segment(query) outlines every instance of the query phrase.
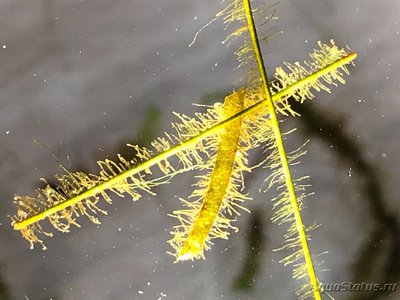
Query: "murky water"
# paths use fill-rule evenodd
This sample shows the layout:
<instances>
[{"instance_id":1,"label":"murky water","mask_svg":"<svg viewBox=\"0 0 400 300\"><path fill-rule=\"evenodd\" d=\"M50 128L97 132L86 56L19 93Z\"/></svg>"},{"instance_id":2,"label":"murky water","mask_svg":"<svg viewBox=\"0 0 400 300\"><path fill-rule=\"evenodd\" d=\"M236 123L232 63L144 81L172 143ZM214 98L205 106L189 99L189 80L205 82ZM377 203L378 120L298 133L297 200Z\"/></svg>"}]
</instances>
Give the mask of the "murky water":
<instances>
[{"instance_id":1,"label":"murky water","mask_svg":"<svg viewBox=\"0 0 400 300\"><path fill-rule=\"evenodd\" d=\"M278 262L283 255L271 250L280 246L284 229L270 224L272 193L257 194L268 170L260 170L250 177L248 189L255 200L248 205L251 211L261 211L263 222L261 265L251 289L238 291L233 286L246 261L250 215L243 213L236 223L241 230L226 241L218 241L206 255L208 260L174 264L167 241L175 221L166 215L181 205L178 198L190 195L192 180L189 175L176 178L171 184L157 189L157 196L146 195L138 203L116 197L112 206L103 204L109 215L101 217L102 224L98 226L81 219L82 228L65 235L58 233L46 242L49 249L44 253L39 247L32 251L18 233L12 230L8 216L15 213L11 203L14 194L33 195L41 177L51 179L58 170L53 154L65 165L75 170L96 171L95 161L122 151L122 144L143 138L143 124L154 124L157 132L167 130L174 119L172 111L191 113L200 109L190 104L222 101L221 95L241 86L242 71L236 69L235 46L227 47L221 44L227 33L220 21L202 31L193 47L188 46L197 30L211 19L223 6L216 1L195 2L170 0L146 1L13 1L0 3L0 204L0 254L1 278L11 299L211 299L294 299L295 283L288 268L283 268ZM375 230L389 225L375 212L382 208L398 219L399 165L400 57L397 53L400 46L400 5L395 1L368 2L364 1L280 1L275 7L279 19L269 24L277 32L264 50L269 72L284 61L303 61L319 39L327 43L332 37L340 47L347 45L359 55L346 85L331 89L333 94L321 93L316 95L313 108L319 114L314 122L299 119L285 123L286 128L299 127L288 139L288 147L294 149L309 139L308 154L295 172L310 175L315 195L307 199L306 220L323 225L313 235L311 244L316 253L330 251L318 260L325 260L324 268L331 270L319 274L324 283L356 280L378 282L385 278L383 257L397 258L388 254L398 241L392 236ZM365 263L353 268L370 242L376 238L376 250L365 256ZM336 134L318 134L311 125L320 126L323 133L328 131L327 123L318 121L329 119ZM362 265L368 270L368 261L376 271L363 278ZM338 300L356 295L332 293ZM394 272L388 274L398 281L399 274ZM375 184L379 187L373 191L365 188ZM374 256L382 259L374 264Z\"/></svg>"}]
</instances>

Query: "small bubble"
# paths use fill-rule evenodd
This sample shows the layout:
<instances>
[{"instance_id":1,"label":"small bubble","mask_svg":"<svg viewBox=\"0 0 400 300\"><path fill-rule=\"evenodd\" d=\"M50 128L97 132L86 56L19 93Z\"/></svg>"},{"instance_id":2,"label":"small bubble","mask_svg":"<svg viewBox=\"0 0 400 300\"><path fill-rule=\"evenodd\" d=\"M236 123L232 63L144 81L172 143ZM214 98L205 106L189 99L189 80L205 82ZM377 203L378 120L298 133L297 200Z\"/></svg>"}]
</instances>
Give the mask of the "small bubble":
<instances>
[{"instance_id":1,"label":"small bubble","mask_svg":"<svg viewBox=\"0 0 400 300\"><path fill-rule=\"evenodd\" d=\"M8 130L5 132L7 136L8 135L10 134L10 130Z\"/></svg>"},{"instance_id":2,"label":"small bubble","mask_svg":"<svg viewBox=\"0 0 400 300\"><path fill-rule=\"evenodd\" d=\"M8 48L7 47L7 45L3 44L2 47L4 49Z\"/></svg>"},{"instance_id":3,"label":"small bubble","mask_svg":"<svg viewBox=\"0 0 400 300\"><path fill-rule=\"evenodd\" d=\"M145 293L141 290L139 290L138 293L142 295L143 294Z\"/></svg>"}]
</instances>

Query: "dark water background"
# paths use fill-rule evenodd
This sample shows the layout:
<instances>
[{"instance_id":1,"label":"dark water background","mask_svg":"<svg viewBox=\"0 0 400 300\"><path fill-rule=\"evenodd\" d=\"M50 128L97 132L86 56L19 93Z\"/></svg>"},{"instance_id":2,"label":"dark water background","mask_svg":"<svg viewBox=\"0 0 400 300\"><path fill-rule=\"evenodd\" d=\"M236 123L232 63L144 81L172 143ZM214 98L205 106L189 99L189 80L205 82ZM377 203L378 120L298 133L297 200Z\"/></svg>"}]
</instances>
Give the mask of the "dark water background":
<instances>
[{"instance_id":1,"label":"dark water background","mask_svg":"<svg viewBox=\"0 0 400 300\"><path fill-rule=\"evenodd\" d=\"M48 251L29 250L26 242L11 229L9 216L15 212L11 204L14 193L32 195L41 177L50 178L59 171L51 153L55 153L64 164L74 170L96 171L95 161L122 151L124 143L144 143L168 128L173 119L172 110L191 114L198 109L190 104L222 101L224 93L240 86L241 70L236 70L235 47L228 48L221 44L227 33L219 21L202 32L194 46L188 47L196 31L223 7L218 1L180 1L174 0L138 1L59 1L49 0L33 1L3 0L0 8L0 299L295 299L293 292L297 284L291 278L291 270L278 264L282 254L271 250L281 245L284 229L270 224L272 193L259 194L258 190L268 171L263 169L249 176L247 189L254 199L248 206L252 214L243 213L236 223L241 230L226 241L218 239L204 261L173 264L173 258L167 254L169 233L176 221L166 215L180 206L178 196L188 196L193 182L189 175L176 178L170 185L157 189L157 196L145 196L138 203L116 198L99 227L82 218L82 227L67 235L59 233L46 241ZM304 117L285 123L286 128L299 127L287 142L288 149L294 149L309 139L308 154L295 172L310 175L315 195L307 199L306 221L323 225L313 233L311 245L314 253L329 252L316 260L326 260L318 275L323 282L399 282L400 272L399 214L400 144L400 54L400 1L309 1L282 0L275 8L280 19L269 24L276 32L265 51L269 73L283 62L303 61L319 40L327 42L332 38L342 47L347 45L359 55L346 85L334 88L332 94L320 93L312 103L298 108ZM391 294L331 293L338 299L398 299L400 295L398 291ZM34 139L48 146L50 151L34 143Z\"/></svg>"}]
</instances>

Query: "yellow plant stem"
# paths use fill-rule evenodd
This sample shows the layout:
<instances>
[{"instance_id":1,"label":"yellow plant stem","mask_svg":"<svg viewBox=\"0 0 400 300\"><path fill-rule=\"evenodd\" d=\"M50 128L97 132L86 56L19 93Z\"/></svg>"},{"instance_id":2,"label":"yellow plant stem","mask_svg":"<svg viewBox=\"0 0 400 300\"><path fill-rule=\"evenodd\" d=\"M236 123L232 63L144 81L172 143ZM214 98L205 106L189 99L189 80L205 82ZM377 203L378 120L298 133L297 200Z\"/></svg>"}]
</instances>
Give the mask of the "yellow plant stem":
<instances>
[{"instance_id":1,"label":"yellow plant stem","mask_svg":"<svg viewBox=\"0 0 400 300\"><path fill-rule=\"evenodd\" d=\"M256 111L263 107L268 105L268 99L265 99L247 108L227 119L222 121L193 137L163 152L158 154L134 167L99 185L90 189L83 193L47 209L20 222L15 222L12 227L16 230L21 230L28 226L33 224L50 216L85 199L99 194L113 187L125 179L130 177L155 165L160 162L169 158L189 147L195 144L200 140L214 134L218 134L222 130L229 124L236 121L239 118L243 117ZM272 101L277 102L286 95L291 94L302 87L315 81L321 76L325 75L350 62L356 57L356 53L351 53L325 68L317 71L280 91L272 96Z\"/></svg>"},{"instance_id":2,"label":"yellow plant stem","mask_svg":"<svg viewBox=\"0 0 400 300\"><path fill-rule=\"evenodd\" d=\"M261 77L263 88L265 95L273 128L275 134L276 144L279 154L291 205L292 206L296 224L297 231L300 239L304 256L305 262L307 266L309 278L313 288L314 297L316 300L320 300L321 298L318 281L316 277L314 268L307 241L305 229L303 224L299 206L297 199L290 169L286 153L278 120L270 90L267 76L258 40L257 33L250 3L250 0L243 0L249 31L258 67Z\"/></svg>"},{"instance_id":3,"label":"yellow plant stem","mask_svg":"<svg viewBox=\"0 0 400 300\"><path fill-rule=\"evenodd\" d=\"M241 132L242 119L240 118L227 125L220 135L221 140L219 144L216 158L214 168L211 175L209 186L202 205L195 222L187 238L178 255L178 260L190 259L197 256L202 253L206 241L210 231L216 219L230 182ZM243 110L244 104L244 98L245 90L241 90L226 97L223 108L224 115L231 116Z\"/></svg>"}]
</instances>

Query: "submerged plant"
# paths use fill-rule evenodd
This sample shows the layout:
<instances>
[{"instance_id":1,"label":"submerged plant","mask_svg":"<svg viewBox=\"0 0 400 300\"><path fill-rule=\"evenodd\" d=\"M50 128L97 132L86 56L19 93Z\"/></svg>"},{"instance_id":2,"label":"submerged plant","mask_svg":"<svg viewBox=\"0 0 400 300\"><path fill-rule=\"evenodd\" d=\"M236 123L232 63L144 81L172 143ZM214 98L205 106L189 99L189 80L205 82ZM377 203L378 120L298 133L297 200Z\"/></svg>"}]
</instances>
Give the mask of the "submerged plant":
<instances>
[{"instance_id":1,"label":"submerged plant","mask_svg":"<svg viewBox=\"0 0 400 300\"><path fill-rule=\"evenodd\" d=\"M283 134L280 129L277 113L296 116L288 102L289 97L301 102L314 97L313 92L323 90L330 91L328 86L344 82L343 73L349 73L346 67L357 55L338 48L332 40L329 46L319 42L319 47L310 54L312 60L303 66L299 63L291 64L285 63L284 68L277 68L274 79L270 84L265 69L255 23L255 15L264 13L263 8L253 9L249 0L233 0L216 16L222 18L227 26L234 22L240 25L228 37L227 41L241 37L245 40L242 46L236 53L241 67L247 64L250 68L246 87L227 95L223 104L218 103L208 108L206 112L197 113L192 117L175 113L179 121L172 124L173 133L166 133L153 141L150 148L129 145L136 154L135 159L129 160L119 155L116 162L108 160L98 162L99 174L86 174L82 172L71 172L63 168L63 174L56 177L59 184L55 187L47 186L36 190L35 197L15 195L14 202L18 211L12 218L12 224L32 246L39 242L45 250L42 236L53 236L42 227L41 221L47 219L56 230L69 233L71 225L80 227L77 218L85 214L93 223L99 223L98 213L107 214L97 204L102 199L111 204L111 195L128 196L137 201L143 193L155 194L151 190L156 186L169 183L175 175L197 169L203 172L188 200L182 199L184 208L171 213L180 223L174 227L170 244L177 261L182 260L204 258L204 251L209 249L214 238L227 238L234 227L230 221L242 209L246 210L244 202L251 198L242 192L244 185L242 174L262 165L250 166L247 157L250 150L262 147L270 153L263 163L271 169L271 173L266 179L268 187L276 186L280 194L273 200L275 212L272 221L279 224L287 224L288 228L282 248L290 253L281 263L294 265L293 278L305 280L298 292L299 297L312 296L316 299L321 299L320 290L308 244L309 231L316 226L305 227L301 215L302 202L306 194L303 178L293 179L290 168L304 152L301 148L288 154L283 143Z\"/></svg>"}]
</instances>

